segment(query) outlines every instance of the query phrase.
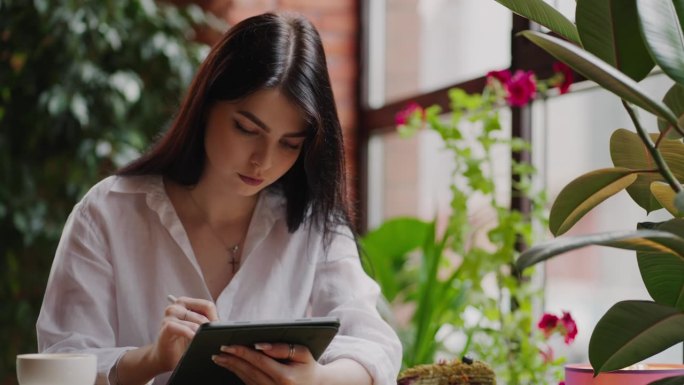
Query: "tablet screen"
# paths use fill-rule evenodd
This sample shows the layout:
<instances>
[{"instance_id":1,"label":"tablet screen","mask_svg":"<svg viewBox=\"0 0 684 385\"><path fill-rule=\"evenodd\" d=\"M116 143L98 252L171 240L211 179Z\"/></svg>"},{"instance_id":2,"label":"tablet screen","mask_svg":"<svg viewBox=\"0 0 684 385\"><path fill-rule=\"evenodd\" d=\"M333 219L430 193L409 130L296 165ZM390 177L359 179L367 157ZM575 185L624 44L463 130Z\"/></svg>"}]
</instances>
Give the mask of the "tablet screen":
<instances>
[{"instance_id":1,"label":"tablet screen","mask_svg":"<svg viewBox=\"0 0 684 385\"><path fill-rule=\"evenodd\" d=\"M278 320L251 322L207 323L200 327L174 371L167 385L184 385L196 383L204 385L243 385L242 381L230 371L217 365L212 361L211 356L220 353L220 347L224 345L243 345L252 347L256 343L288 343L307 346L316 360L320 357L339 329L339 319L332 317L320 317L292 320Z\"/></svg>"}]
</instances>

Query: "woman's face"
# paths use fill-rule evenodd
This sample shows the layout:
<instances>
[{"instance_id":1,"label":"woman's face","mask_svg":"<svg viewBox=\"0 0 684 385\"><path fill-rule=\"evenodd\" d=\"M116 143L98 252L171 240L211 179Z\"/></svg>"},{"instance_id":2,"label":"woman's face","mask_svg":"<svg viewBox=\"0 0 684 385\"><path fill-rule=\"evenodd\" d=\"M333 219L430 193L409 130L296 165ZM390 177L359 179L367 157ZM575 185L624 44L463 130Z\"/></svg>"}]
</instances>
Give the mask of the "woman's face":
<instances>
[{"instance_id":1,"label":"woman's face","mask_svg":"<svg viewBox=\"0 0 684 385\"><path fill-rule=\"evenodd\" d=\"M305 123L299 109L288 100L278 89L267 89L256 92L238 102L220 101L210 106L205 137L205 144L207 160L203 178L208 178L244 196L253 196L280 178L293 166L299 155L306 136Z\"/></svg>"}]
</instances>

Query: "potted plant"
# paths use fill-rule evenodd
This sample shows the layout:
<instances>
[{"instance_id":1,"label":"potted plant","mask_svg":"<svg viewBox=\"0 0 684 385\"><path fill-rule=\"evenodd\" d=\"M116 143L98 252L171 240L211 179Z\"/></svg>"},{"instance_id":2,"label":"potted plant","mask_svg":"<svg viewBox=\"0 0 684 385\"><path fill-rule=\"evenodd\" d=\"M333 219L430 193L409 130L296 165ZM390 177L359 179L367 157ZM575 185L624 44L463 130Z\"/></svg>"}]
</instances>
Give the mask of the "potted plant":
<instances>
[{"instance_id":1,"label":"potted plant","mask_svg":"<svg viewBox=\"0 0 684 385\"><path fill-rule=\"evenodd\" d=\"M635 250L642 279L653 301L621 301L612 306L595 326L589 345L589 359L595 374L619 369L641 361L684 340L684 207L684 194L681 182L684 177L684 119L684 41L682 37L684 22L684 0L576 0L576 22L572 22L542 0L495 0L514 12L550 29L556 35L530 30L520 33L525 37L580 74L621 98L635 130L617 129L611 137L610 150L613 166L584 174L571 182L560 192L551 209L549 227L554 236L558 236L566 232L589 211L606 199L625 189L636 203L648 212L663 208L672 214L672 219L658 223L639 223L634 230L558 238L535 246L523 253L515 263L523 269L567 251L589 245L600 245ZM661 99L644 93L638 82L644 79L656 65L675 83ZM658 119L659 133L650 133L645 130L637 113L637 106ZM667 383L684 383L684 377L679 377Z\"/></svg>"},{"instance_id":2,"label":"potted plant","mask_svg":"<svg viewBox=\"0 0 684 385\"><path fill-rule=\"evenodd\" d=\"M500 123L500 111L505 105L522 106L550 87L558 87L567 92L567 80L559 70L550 79L539 79L530 71L493 71L487 75L487 84L481 93L469 94L458 88L449 90L450 110L447 114L437 105L424 108L411 102L395 116L398 130L402 136L412 136L423 130L426 135L439 135L442 151L451 158L448 177L450 195L449 210L437 213L436 220L428 221L410 217L391 218L359 239L367 270L380 286L389 308L385 314L391 319L401 338L404 349L403 366L409 368L424 364L440 365L440 359L467 356L484 361L494 369L498 380L510 385L523 384L557 383L561 377L564 358L555 355L547 341L554 335L562 335L566 344L570 344L577 333L575 323L566 311L560 318L547 313L538 323L534 318L533 302L539 295L537 288L528 281L533 271L527 270L521 278L511 266L519 255L518 240L533 241L532 218L544 222L545 193L531 184L535 170L530 163L513 161L512 168L516 189L534 202L531 218L512 208L507 193L510 187L497 178L498 154L529 149L528 144L519 139L511 139ZM459 343L444 343L455 336Z\"/></svg>"}]
</instances>

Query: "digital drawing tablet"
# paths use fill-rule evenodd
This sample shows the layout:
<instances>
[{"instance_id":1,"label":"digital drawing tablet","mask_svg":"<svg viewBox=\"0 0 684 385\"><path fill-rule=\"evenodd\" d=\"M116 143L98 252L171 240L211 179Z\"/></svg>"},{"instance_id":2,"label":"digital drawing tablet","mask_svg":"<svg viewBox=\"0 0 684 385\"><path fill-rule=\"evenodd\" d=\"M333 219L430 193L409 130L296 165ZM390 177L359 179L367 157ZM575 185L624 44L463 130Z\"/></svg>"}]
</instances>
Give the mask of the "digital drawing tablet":
<instances>
[{"instance_id":1,"label":"digital drawing tablet","mask_svg":"<svg viewBox=\"0 0 684 385\"><path fill-rule=\"evenodd\" d=\"M228 370L215 364L211 359L211 355L220 354L221 345L243 345L251 347L256 343L288 343L307 346L315 360L321 356L339 329L339 319L332 317L315 317L310 318L291 320L276 320L252 322L246 321L219 323L208 323L201 325L181 359L173 372L167 385L185 385L195 383L206 385L240 385L244 384L238 377Z\"/></svg>"}]
</instances>

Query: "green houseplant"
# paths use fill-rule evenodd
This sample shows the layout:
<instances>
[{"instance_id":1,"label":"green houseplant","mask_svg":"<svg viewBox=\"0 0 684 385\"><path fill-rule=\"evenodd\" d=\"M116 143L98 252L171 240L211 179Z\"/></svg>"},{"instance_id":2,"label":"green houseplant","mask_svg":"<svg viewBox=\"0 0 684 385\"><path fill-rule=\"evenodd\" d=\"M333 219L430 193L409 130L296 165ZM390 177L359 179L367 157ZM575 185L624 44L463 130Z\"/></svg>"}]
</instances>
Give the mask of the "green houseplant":
<instances>
[{"instance_id":1,"label":"green houseplant","mask_svg":"<svg viewBox=\"0 0 684 385\"><path fill-rule=\"evenodd\" d=\"M71 208L89 187L144 149L155 134L167 124L204 53L206 47L192 39L193 25L203 26L215 21L197 6L179 7L151 0L98 1L0 0L0 384L13 384L16 380L14 370L17 353L33 352L36 348L35 324L52 260L62 227Z\"/></svg>"},{"instance_id":2,"label":"green houseplant","mask_svg":"<svg viewBox=\"0 0 684 385\"><path fill-rule=\"evenodd\" d=\"M589 344L589 358L595 373L619 369L638 362L684 340L684 204L684 194L681 183L684 177L684 120L684 41L682 37L684 22L684 0L577 0L575 23L571 22L555 9L541 0L495 0L514 12L548 28L561 38L533 30L523 31L522 35L585 77L621 98L636 132L618 128L611 137L610 148L613 167L597 170L581 176L571 182L560 192L551 209L549 227L556 237L566 232L584 215L606 199L625 189L633 200L647 212L664 208L673 215L672 219L659 223L639 223L634 230L558 238L533 247L521 255L515 264L522 269L567 251L588 245L600 245L635 250L642 279L653 301L620 301L609 309L596 325ZM638 84L657 65L674 83L661 100L645 93ZM659 133L649 133L642 126L637 107L657 118ZM671 383L684 383L684 378L673 378Z\"/></svg>"},{"instance_id":3,"label":"green houseplant","mask_svg":"<svg viewBox=\"0 0 684 385\"><path fill-rule=\"evenodd\" d=\"M534 188L531 181L536 170L526 162L513 162L511 170L517 176L516 189L533 200L535 210L530 218L511 208L506 192L508 185L495 178L496 154L500 151L519 151L529 148L523 140L509 138L500 124L500 111L504 104L504 90L498 78L509 80L520 89L530 86L533 90L548 87L548 81L535 81L532 72L511 74L506 71L498 71L489 75L490 80L482 93L468 94L460 89L449 90L450 112L444 116L439 106L424 108L411 103L401 112L398 121L400 135L414 135L419 129L426 129L439 135L444 151L453 159L449 187L451 196L449 216L429 221L409 217L392 218L360 239L368 271L378 282L387 301L393 309L409 310L403 320L395 323L404 347L404 367L433 363L439 356L448 357L469 355L483 360L492 366L499 380L507 384L558 383L563 358L555 358L544 345L549 332L535 329L533 304L539 293L528 279L533 272L527 270L521 278L511 266L519 254L516 245L519 240L533 242L532 219L544 220L545 193ZM535 95L533 91L507 95L506 102L510 104L525 104ZM448 335L462 332L463 340L457 347L446 347L443 343ZM471 218L489 216L492 220L486 225L474 225ZM483 285L484 278L491 278L494 287ZM476 209L472 204L475 200L483 203Z\"/></svg>"}]
</instances>

